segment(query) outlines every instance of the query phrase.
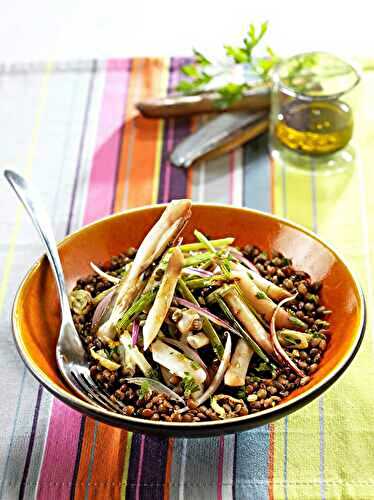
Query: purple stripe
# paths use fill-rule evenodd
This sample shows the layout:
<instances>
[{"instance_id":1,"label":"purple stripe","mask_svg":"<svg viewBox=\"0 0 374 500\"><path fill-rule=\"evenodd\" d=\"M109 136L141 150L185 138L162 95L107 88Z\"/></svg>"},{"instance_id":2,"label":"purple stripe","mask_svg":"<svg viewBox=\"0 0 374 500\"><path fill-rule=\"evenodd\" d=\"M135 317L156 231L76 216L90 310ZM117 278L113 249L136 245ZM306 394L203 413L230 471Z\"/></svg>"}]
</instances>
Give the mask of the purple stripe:
<instances>
[{"instance_id":1,"label":"purple stripe","mask_svg":"<svg viewBox=\"0 0 374 500\"><path fill-rule=\"evenodd\" d=\"M133 500L163 500L164 481L166 469L166 464L168 445L168 439L146 436L138 434L134 434L132 442L128 473L126 493L126 500Z\"/></svg>"},{"instance_id":2,"label":"purple stripe","mask_svg":"<svg viewBox=\"0 0 374 500\"><path fill-rule=\"evenodd\" d=\"M144 455L141 480L141 496L142 500L163 500L163 485L166 472L166 467L168 444L168 438L145 437L144 447L145 451Z\"/></svg>"},{"instance_id":3,"label":"purple stripe","mask_svg":"<svg viewBox=\"0 0 374 500\"><path fill-rule=\"evenodd\" d=\"M173 199L183 198L186 196L187 180L187 169L171 166L171 175L168 200L164 201L169 201ZM191 123L190 119L184 118L179 118L175 120L174 142L173 147L174 147L182 140L187 137L190 132L191 128Z\"/></svg>"},{"instance_id":4,"label":"purple stripe","mask_svg":"<svg viewBox=\"0 0 374 500\"><path fill-rule=\"evenodd\" d=\"M136 484L135 493L135 500L139 500L140 498L140 488L142 475L143 465L144 451L145 437L143 434L141 437L140 445L140 449L138 465L137 474Z\"/></svg>"},{"instance_id":5,"label":"purple stripe","mask_svg":"<svg viewBox=\"0 0 374 500\"><path fill-rule=\"evenodd\" d=\"M140 434L134 434L132 439L131 452L129 462L127 482L126 491L126 500L135 500L136 494L139 464L141 455L141 440L145 437Z\"/></svg>"},{"instance_id":6,"label":"purple stripe","mask_svg":"<svg viewBox=\"0 0 374 500\"><path fill-rule=\"evenodd\" d=\"M173 199L186 197L187 175L187 170L174 167L170 164L169 157L173 149L181 140L187 136L190 131L191 124L190 119L184 118L171 119L166 121L166 125L164 131L164 137L162 149L159 190L158 202L167 202ZM168 93L172 92L173 89L180 79L180 67L192 61L190 58L171 58L168 86Z\"/></svg>"},{"instance_id":7,"label":"purple stripe","mask_svg":"<svg viewBox=\"0 0 374 500\"><path fill-rule=\"evenodd\" d=\"M31 431L30 435L28 448L26 457L24 469L20 486L19 499L22 499L24 496L26 483L28 475L35 438L37 424L38 420L43 389L42 385L39 386L36 403L34 413Z\"/></svg>"}]
</instances>

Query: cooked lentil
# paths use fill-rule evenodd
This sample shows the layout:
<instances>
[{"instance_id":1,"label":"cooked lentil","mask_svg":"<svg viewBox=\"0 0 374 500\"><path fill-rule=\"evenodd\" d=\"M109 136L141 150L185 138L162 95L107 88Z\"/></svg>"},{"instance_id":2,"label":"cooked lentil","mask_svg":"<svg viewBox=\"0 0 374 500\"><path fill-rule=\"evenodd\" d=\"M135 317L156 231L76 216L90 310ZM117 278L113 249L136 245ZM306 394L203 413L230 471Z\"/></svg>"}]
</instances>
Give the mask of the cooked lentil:
<instances>
[{"instance_id":1,"label":"cooked lentil","mask_svg":"<svg viewBox=\"0 0 374 500\"><path fill-rule=\"evenodd\" d=\"M288 306L289 310L308 325L308 330L313 336L307 348L299 350L288 347L284 347L287 353L305 373L305 377L299 377L287 366L274 368L273 373L260 371L262 361L256 354L252 360L243 386L240 390L225 387L225 392L239 399L240 403L234 403L229 399L221 406L233 417L242 416L273 407L299 387L308 384L310 377L318 370L318 366L328 345L330 323L325 318L332 312L320 303L321 282L312 283L309 276L304 272L295 270L288 259L278 252L270 256L255 246L247 245L242 250L243 254L258 270L262 276L292 293L297 293L296 297ZM196 422L220 419L219 415L210 407L203 405L197 407L196 402L191 398L187 400L188 411L179 414L181 406L165 394L159 394L152 391L145 395L141 395L141 389L137 386L126 382L121 370L111 371L102 367L97 360L90 358L89 364L91 376L113 399L122 403L125 415L156 421L179 422ZM92 309L84 314L78 314L72 311L74 322L88 352L92 348L99 350L105 347L102 341L91 334L91 325L93 313ZM113 286L109 281L93 273L77 281L74 290L87 290L93 298ZM125 267L132 261L136 254L136 249L130 249L112 258L101 266L102 270L115 277L121 277ZM210 379L212 379L218 367L218 360L207 355ZM170 320L177 322L181 317L180 309L171 309ZM204 298L213 290L209 288L202 291L198 299L201 305L205 303ZM202 320L194 320L194 330L201 330ZM180 377L172 375L171 383L180 384ZM183 390L178 384L174 392L183 394Z\"/></svg>"}]
</instances>

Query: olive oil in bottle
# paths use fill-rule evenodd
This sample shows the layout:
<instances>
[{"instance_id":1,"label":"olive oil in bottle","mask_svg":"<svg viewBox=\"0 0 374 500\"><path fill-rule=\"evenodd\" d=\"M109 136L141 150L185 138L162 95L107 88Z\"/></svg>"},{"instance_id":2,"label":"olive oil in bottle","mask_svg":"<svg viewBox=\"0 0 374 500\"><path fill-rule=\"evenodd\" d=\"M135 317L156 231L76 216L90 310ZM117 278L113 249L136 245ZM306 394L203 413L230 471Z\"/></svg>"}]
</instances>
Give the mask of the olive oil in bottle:
<instances>
[{"instance_id":1,"label":"olive oil in bottle","mask_svg":"<svg viewBox=\"0 0 374 500\"><path fill-rule=\"evenodd\" d=\"M321 155L333 153L345 147L351 139L353 130L353 118L351 108L345 103L337 100L333 101L318 100L309 101L295 100L281 108L276 118L274 132L279 141L291 150L305 154L314 155Z\"/></svg>"}]
</instances>

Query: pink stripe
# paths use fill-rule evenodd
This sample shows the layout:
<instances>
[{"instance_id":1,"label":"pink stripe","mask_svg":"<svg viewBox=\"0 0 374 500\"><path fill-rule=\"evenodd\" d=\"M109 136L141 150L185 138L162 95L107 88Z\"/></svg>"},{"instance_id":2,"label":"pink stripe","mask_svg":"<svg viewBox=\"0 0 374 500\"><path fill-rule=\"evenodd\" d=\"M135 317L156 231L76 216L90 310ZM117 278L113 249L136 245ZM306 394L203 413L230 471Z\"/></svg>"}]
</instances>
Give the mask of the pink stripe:
<instances>
[{"instance_id":1,"label":"pink stripe","mask_svg":"<svg viewBox=\"0 0 374 500\"><path fill-rule=\"evenodd\" d=\"M139 500L140 498L140 493L141 479L143 464L144 455L145 437L146 436L142 435L141 438L138 467L137 474L136 486L135 495L135 500Z\"/></svg>"},{"instance_id":2,"label":"pink stripe","mask_svg":"<svg viewBox=\"0 0 374 500\"><path fill-rule=\"evenodd\" d=\"M108 60L106 68L106 79L98 127L97 143L92 164L88 194L84 217L84 224L109 214L111 212L115 186L115 176L125 105L118 106L118 103L125 103L127 94L129 61L125 60ZM54 398L51 414L43 461L40 473L38 492L37 496L38 500L48 500L52 498L69 498L78 444L81 421L81 415Z\"/></svg>"},{"instance_id":3,"label":"pink stripe","mask_svg":"<svg viewBox=\"0 0 374 500\"><path fill-rule=\"evenodd\" d=\"M234 200L234 177L235 157L235 153L230 151L229 156L229 204L233 204Z\"/></svg>"},{"instance_id":4,"label":"pink stripe","mask_svg":"<svg viewBox=\"0 0 374 500\"><path fill-rule=\"evenodd\" d=\"M73 476L76 455L78 443L79 430L81 418L80 414L70 408L58 400L54 398L52 409L52 413L44 456L42 468L40 473L38 491L37 496L38 500L48 500L52 498L69 498L71 485L70 481Z\"/></svg>"},{"instance_id":5,"label":"pink stripe","mask_svg":"<svg viewBox=\"0 0 374 500\"><path fill-rule=\"evenodd\" d=\"M93 160L90 177L88 195L90 202L87 207L84 217L84 225L91 222L110 213L112 209L112 204L113 190L116 179L117 164L124 120L124 107L117 104L126 102L129 76L129 60L110 60L107 64L107 74L98 129L95 154Z\"/></svg>"},{"instance_id":6,"label":"pink stripe","mask_svg":"<svg viewBox=\"0 0 374 500\"><path fill-rule=\"evenodd\" d=\"M222 500L222 496L223 476L223 472L224 450L224 436L220 436L219 441L219 448L218 467L217 488L217 500Z\"/></svg>"}]
</instances>

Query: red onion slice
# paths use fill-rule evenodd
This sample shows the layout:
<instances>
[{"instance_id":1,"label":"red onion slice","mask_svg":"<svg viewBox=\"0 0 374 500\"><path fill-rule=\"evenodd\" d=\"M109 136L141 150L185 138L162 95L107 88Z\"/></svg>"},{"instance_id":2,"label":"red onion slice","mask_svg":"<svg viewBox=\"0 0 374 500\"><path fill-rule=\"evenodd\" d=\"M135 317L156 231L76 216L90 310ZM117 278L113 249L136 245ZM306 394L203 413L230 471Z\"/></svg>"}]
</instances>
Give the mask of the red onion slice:
<instances>
[{"instance_id":1,"label":"red onion slice","mask_svg":"<svg viewBox=\"0 0 374 500\"><path fill-rule=\"evenodd\" d=\"M229 250L231 255L236 258L236 259L247 267L251 270L259 274L259 272L255 265L251 262L240 252L236 249L230 246Z\"/></svg>"},{"instance_id":2,"label":"red onion slice","mask_svg":"<svg viewBox=\"0 0 374 500\"><path fill-rule=\"evenodd\" d=\"M140 329L139 323L138 319L134 319L132 326L132 331L131 344L133 348L136 344L137 345Z\"/></svg>"},{"instance_id":3,"label":"red onion slice","mask_svg":"<svg viewBox=\"0 0 374 500\"><path fill-rule=\"evenodd\" d=\"M97 305L93 315L91 329L92 332L96 332L99 326L104 322L104 318L111 309L112 304L113 305L112 301L114 294L117 290L117 286L114 286L104 298Z\"/></svg>"},{"instance_id":4,"label":"red onion slice","mask_svg":"<svg viewBox=\"0 0 374 500\"><path fill-rule=\"evenodd\" d=\"M215 315L208 310L188 301L188 300L177 297L173 300L183 306L191 309L195 311L201 315L207 318L214 323L224 328L234 334L241 336L238 331L229 324L229 323Z\"/></svg>"},{"instance_id":5,"label":"red onion slice","mask_svg":"<svg viewBox=\"0 0 374 500\"><path fill-rule=\"evenodd\" d=\"M183 269L183 273L189 275L195 275L203 278L207 277L211 277L214 276L213 273L202 269L190 267L186 267Z\"/></svg>"},{"instance_id":6,"label":"red onion slice","mask_svg":"<svg viewBox=\"0 0 374 500\"><path fill-rule=\"evenodd\" d=\"M271 337L274 347L276 354L285 361L288 365L298 376L303 377L305 376L304 372L297 367L297 366L291 359L283 348L279 342L276 332L275 324L276 316L280 308L286 303L290 301L294 300L297 294L293 295L293 296L286 298L279 302L272 316L270 324L270 329Z\"/></svg>"}]
</instances>

